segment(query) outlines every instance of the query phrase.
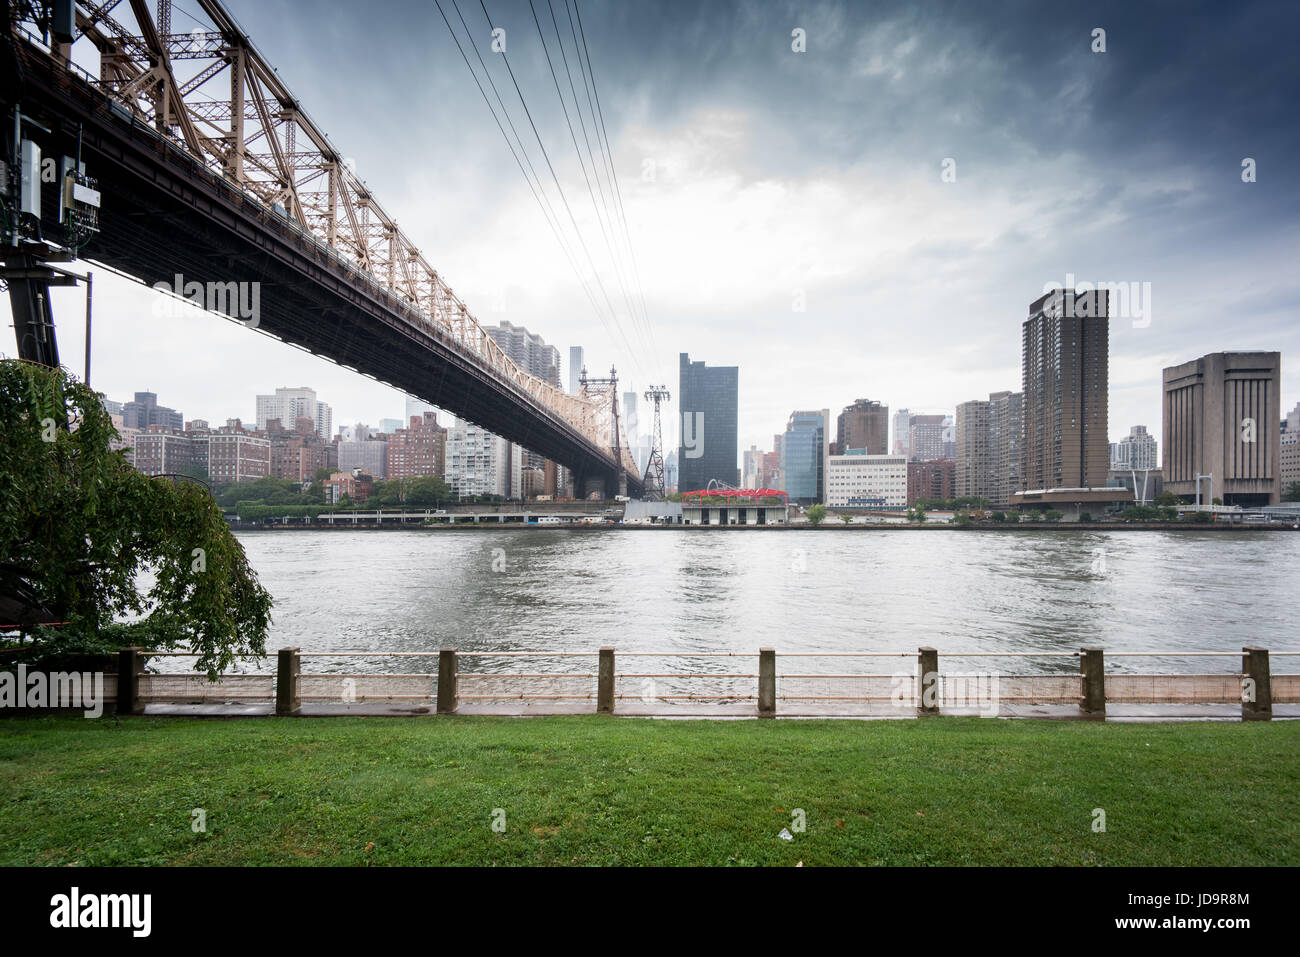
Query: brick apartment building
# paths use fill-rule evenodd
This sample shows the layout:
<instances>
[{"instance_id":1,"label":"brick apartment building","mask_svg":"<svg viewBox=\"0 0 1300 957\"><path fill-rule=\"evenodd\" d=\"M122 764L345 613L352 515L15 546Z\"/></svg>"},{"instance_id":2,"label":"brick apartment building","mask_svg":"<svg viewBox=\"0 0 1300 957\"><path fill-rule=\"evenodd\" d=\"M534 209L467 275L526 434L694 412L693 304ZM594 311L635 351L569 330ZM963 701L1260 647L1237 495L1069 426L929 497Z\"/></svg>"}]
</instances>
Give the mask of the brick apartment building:
<instances>
[{"instance_id":1,"label":"brick apartment building","mask_svg":"<svg viewBox=\"0 0 1300 957\"><path fill-rule=\"evenodd\" d=\"M244 428L239 419L232 419L227 425L212 432L208 437L208 473L212 484L220 484L252 481L270 474L271 446L270 440Z\"/></svg>"},{"instance_id":2,"label":"brick apartment building","mask_svg":"<svg viewBox=\"0 0 1300 957\"><path fill-rule=\"evenodd\" d=\"M336 467L336 453L333 445L321 439L316 430L315 420L307 416L299 416L293 431L285 430L278 419L272 418L267 422L266 437L270 443L270 475L298 482L310 482L318 469Z\"/></svg>"},{"instance_id":3,"label":"brick apartment building","mask_svg":"<svg viewBox=\"0 0 1300 957\"><path fill-rule=\"evenodd\" d=\"M926 461L912 461L907 464L907 506L914 505L918 500L926 499L950 500L956 497L956 461L952 459L934 459Z\"/></svg>"},{"instance_id":4,"label":"brick apartment building","mask_svg":"<svg viewBox=\"0 0 1300 957\"><path fill-rule=\"evenodd\" d=\"M435 412L426 412L421 416L412 416L408 428L396 430L389 439L387 445L388 467L387 474L389 479L427 476L440 477L444 476L447 430L438 425Z\"/></svg>"}]
</instances>

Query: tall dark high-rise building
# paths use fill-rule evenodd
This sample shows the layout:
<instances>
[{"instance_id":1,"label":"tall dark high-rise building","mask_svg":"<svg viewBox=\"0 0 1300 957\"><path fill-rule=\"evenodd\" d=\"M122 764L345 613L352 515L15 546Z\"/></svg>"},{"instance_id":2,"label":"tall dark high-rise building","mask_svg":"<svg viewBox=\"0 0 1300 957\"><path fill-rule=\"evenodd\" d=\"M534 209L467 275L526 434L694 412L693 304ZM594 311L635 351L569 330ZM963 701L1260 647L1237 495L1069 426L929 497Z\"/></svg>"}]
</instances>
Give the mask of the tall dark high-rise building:
<instances>
[{"instance_id":1,"label":"tall dark high-rise building","mask_svg":"<svg viewBox=\"0 0 1300 957\"><path fill-rule=\"evenodd\" d=\"M887 405L867 399L858 399L851 405L844 408L837 419L836 444L838 453L843 454L850 450L863 449L868 455L882 455L888 453L889 422L889 409Z\"/></svg>"},{"instance_id":2,"label":"tall dark high-rise building","mask_svg":"<svg viewBox=\"0 0 1300 957\"><path fill-rule=\"evenodd\" d=\"M1104 290L1080 292L1057 288L1045 294L1030 304L1028 318L1022 323L1022 360L1024 427L1020 486L1027 490L1104 488L1109 466L1108 413L1108 292Z\"/></svg>"},{"instance_id":3,"label":"tall dark high-rise building","mask_svg":"<svg viewBox=\"0 0 1300 957\"><path fill-rule=\"evenodd\" d=\"M686 492L707 488L710 479L732 486L740 486L738 463L738 366L709 368L704 361L692 362L686 352L680 356L679 405L681 413L681 431L678 449L679 491Z\"/></svg>"},{"instance_id":4,"label":"tall dark high-rise building","mask_svg":"<svg viewBox=\"0 0 1300 957\"><path fill-rule=\"evenodd\" d=\"M1280 352L1229 352L1211 354L1163 370L1163 393L1164 489L1191 501L1197 496L1197 476L1201 474L1201 502L1209 505L1216 496L1226 505L1250 507L1279 504L1281 487L1280 441L1276 423L1280 421Z\"/></svg>"}]
</instances>

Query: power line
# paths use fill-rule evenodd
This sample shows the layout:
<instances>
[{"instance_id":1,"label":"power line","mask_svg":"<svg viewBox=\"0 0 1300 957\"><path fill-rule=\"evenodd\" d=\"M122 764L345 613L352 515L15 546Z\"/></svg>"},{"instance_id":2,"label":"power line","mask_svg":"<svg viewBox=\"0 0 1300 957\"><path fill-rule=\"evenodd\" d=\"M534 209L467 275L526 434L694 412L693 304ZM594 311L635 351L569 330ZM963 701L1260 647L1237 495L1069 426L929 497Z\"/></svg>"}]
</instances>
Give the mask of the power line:
<instances>
[{"instance_id":1,"label":"power line","mask_svg":"<svg viewBox=\"0 0 1300 957\"><path fill-rule=\"evenodd\" d=\"M565 0L564 10L569 22L569 34L573 39L573 46L578 63L578 71L582 78L582 91L586 97L586 104L591 115L591 124L594 128L597 145L601 151L601 159L606 169L606 176L610 185L610 192L614 191L614 173L610 158L610 154L602 140L597 118L597 110L591 99L591 89L588 82L589 67L582 60L582 49L577 37L577 31L573 25L573 12L568 6L568 0ZM647 325L645 316L633 316L633 321L641 321L638 327L644 336ZM624 238L628 230L624 229ZM654 354L653 347L650 354Z\"/></svg>"},{"instance_id":2,"label":"power line","mask_svg":"<svg viewBox=\"0 0 1300 957\"><path fill-rule=\"evenodd\" d=\"M606 196L605 186L600 175L602 164L605 170L611 197L614 187L610 174L610 165L596 125L597 119L587 81L587 70L582 61L582 53L574 26L572 12L566 0L566 13L582 80L598 148L601 153L601 164L597 164L591 148L580 100L577 95L567 57L566 48L556 17L552 0L547 0L548 7L559 44L574 101L597 182L615 238L613 246L618 255L616 261L625 290L628 284L622 276L631 274L631 249L628 243L626 259L618 235L617 205L611 212L611 199ZM645 344L649 360L653 365L655 352L652 335L644 308L644 299L641 295L642 315L638 316L634 305L629 301L629 308L634 325ZM625 227L622 234L626 241L627 232Z\"/></svg>"},{"instance_id":3,"label":"power line","mask_svg":"<svg viewBox=\"0 0 1300 957\"><path fill-rule=\"evenodd\" d=\"M649 332L656 356L658 352L653 325L649 322L639 270L634 248L631 242L621 190L603 117L603 108L600 103L598 89L582 22L578 0L573 0L573 8L577 18L577 24L587 62L587 72L590 77L592 92L595 96L595 115L598 119L600 133L604 136L605 151L623 224L624 232L643 309L643 319ZM579 61L581 66L581 55Z\"/></svg>"},{"instance_id":4,"label":"power line","mask_svg":"<svg viewBox=\"0 0 1300 957\"><path fill-rule=\"evenodd\" d=\"M553 81L554 85L579 162L602 235L631 319L637 332L641 332L635 325L636 315L621 268L598 204L576 136L565 100L561 90L548 46L533 1L529 0L529 4ZM596 171L593 157L593 172ZM560 52L564 55L562 44ZM575 93L575 108L577 103ZM565 58L567 68L567 56Z\"/></svg>"},{"instance_id":5,"label":"power line","mask_svg":"<svg viewBox=\"0 0 1300 957\"><path fill-rule=\"evenodd\" d=\"M583 276L558 226L558 217L555 216L553 207L548 214L549 200L543 191L539 192L541 183L523 146L508 112L480 55L478 57L486 75L502 107L502 111L524 154L524 160L522 161L485 91L439 1L434 0L451 35L495 122L502 134L521 172L561 250L577 277L582 288L598 317L604 323L599 307L587 281ZM460 19L470 37L472 47L472 36L454 0L452 0ZM524 161L533 172L533 180L524 168ZM534 178L538 184L535 188Z\"/></svg>"},{"instance_id":6,"label":"power line","mask_svg":"<svg viewBox=\"0 0 1300 957\"><path fill-rule=\"evenodd\" d=\"M559 219L541 187L541 182L523 145L507 109L481 56L473 45L472 35L455 1L451 0L492 89L508 124L533 175L532 180L524 169L518 153L506 132L464 51L458 38L439 2L434 0L466 65L520 169L563 253L573 269L585 293L599 316L599 308L587 282L581 273L559 228Z\"/></svg>"},{"instance_id":7,"label":"power line","mask_svg":"<svg viewBox=\"0 0 1300 957\"><path fill-rule=\"evenodd\" d=\"M544 144L541 138L515 75L504 50L501 55L539 146L581 246L591 268L598 287L608 306L614 323L635 366L640 371L636 350L632 347L618 320L617 315L585 241ZM479 1L491 30L497 29L486 8L484 0Z\"/></svg>"},{"instance_id":8,"label":"power line","mask_svg":"<svg viewBox=\"0 0 1300 957\"><path fill-rule=\"evenodd\" d=\"M600 178L600 170L597 166L591 148L587 128L573 81L566 50L558 25L551 0L547 0L548 8L556 34L575 106L584 135L584 141L587 147L588 156L592 161L593 170L596 176L597 186L601 194L602 202L605 206L608 218L612 221L613 217L609 210L609 201L606 195L605 187ZM576 36L575 39L575 56L580 57L576 49ZM584 93L586 92L585 75L584 73ZM612 182L609 189L612 193ZM595 118L593 114L593 127Z\"/></svg>"}]
</instances>

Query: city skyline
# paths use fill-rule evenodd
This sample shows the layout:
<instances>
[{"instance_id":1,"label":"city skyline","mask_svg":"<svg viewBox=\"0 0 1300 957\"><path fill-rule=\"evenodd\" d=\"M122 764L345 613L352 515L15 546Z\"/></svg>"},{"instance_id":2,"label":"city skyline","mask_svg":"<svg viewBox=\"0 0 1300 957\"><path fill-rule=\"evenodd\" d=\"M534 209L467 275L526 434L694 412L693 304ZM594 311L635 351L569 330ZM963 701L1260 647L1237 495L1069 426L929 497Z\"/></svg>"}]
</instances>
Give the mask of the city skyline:
<instances>
[{"instance_id":1,"label":"city skyline","mask_svg":"<svg viewBox=\"0 0 1300 957\"><path fill-rule=\"evenodd\" d=\"M354 42L373 52L382 42L360 10L341 8L337 35L311 19L301 24L303 48L285 41L275 11L240 0L230 5L366 179L486 325L521 324L561 348L561 381L568 382L566 349L581 343L592 369L615 365L629 390L670 380L679 350L746 371L739 406L739 448L763 444L795 408L842 408L865 394L895 408L946 410L994 391L1019 388L1019 351L1012 342L1025 308L1051 282L1133 283L1143 315L1117 316L1112 326L1109 441L1120 441L1132 424L1159 421L1162 369L1214 351L1281 351L1283 405L1300 400L1300 374L1284 357L1300 354L1297 195L1280 173L1299 135L1285 117L1296 68L1277 64L1272 84L1252 84L1244 104L1237 94L1283 32L1278 10L1263 3L1184 18L1115 5L1067 12L1026 9L995 21L959 4L933 19L900 3L870 11L728 4L661 13L594 5L586 20L658 349L635 357L589 307L440 23L382 44L395 69L420 90L413 105L439 104L419 129L402 122L412 104L365 100L314 51ZM159 310L160 295L96 269L94 385L109 394L128 395L141 380L199 418L255 420L252 398L266 381L311 381L347 422L397 417L404 394L243 327L182 306ZM525 4L503 2L493 14L510 29L517 68L538 118L553 132L563 123ZM59 289L53 294L65 362L79 369L81 292ZM560 141L551 144L565 189L580 189L579 166ZM668 407L665 444L677 444L676 407ZM1093 52L1092 29L1107 29L1107 51ZM794 27L807 31L806 52L790 49ZM393 148L422 158L422 163L392 163ZM1256 182L1242 182L1242 160L1256 162ZM1214 49L1203 61L1187 61L1185 49ZM377 126L395 130L392 142L369 135ZM1053 67L1044 77L1028 49ZM785 348L794 329L802 348ZM465 149L438 148L461 138Z\"/></svg>"}]
</instances>

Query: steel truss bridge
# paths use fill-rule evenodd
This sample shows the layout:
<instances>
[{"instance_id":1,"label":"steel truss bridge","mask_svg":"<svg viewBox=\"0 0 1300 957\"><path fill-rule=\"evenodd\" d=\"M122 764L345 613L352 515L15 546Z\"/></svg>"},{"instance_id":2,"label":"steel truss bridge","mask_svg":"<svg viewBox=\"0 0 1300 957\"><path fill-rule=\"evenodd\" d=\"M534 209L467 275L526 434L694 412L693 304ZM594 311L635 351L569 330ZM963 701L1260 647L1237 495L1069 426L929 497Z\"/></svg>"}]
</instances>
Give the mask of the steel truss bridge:
<instances>
[{"instance_id":1,"label":"steel truss bridge","mask_svg":"<svg viewBox=\"0 0 1300 957\"><path fill-rule=\"evenodd\" d=\"M495 343L306 112L302 104L217 1L195 0L209 26L172 33L169 0L160 0L154 17L144 0L75 3L75 43L98 51L98 76L72 63L72 45L39 21L40 4L6 0L0 75L5 124L13 123L13 136L39 140L44 155L79 157L103 197L99 233L88 243L84 257L152 285L194 281L223 290L259 283L258 329L460 416L572 470L579 492L642 494L643 483L617 421L617 384L604 379L574 395L525 372ZM20 357L58 364L47 284L59 284L46 265L52 245L6 230L3 249ZM59 189L47 184L42 193L42 226L59 223Z\"/></svg>"}]
</instances>

